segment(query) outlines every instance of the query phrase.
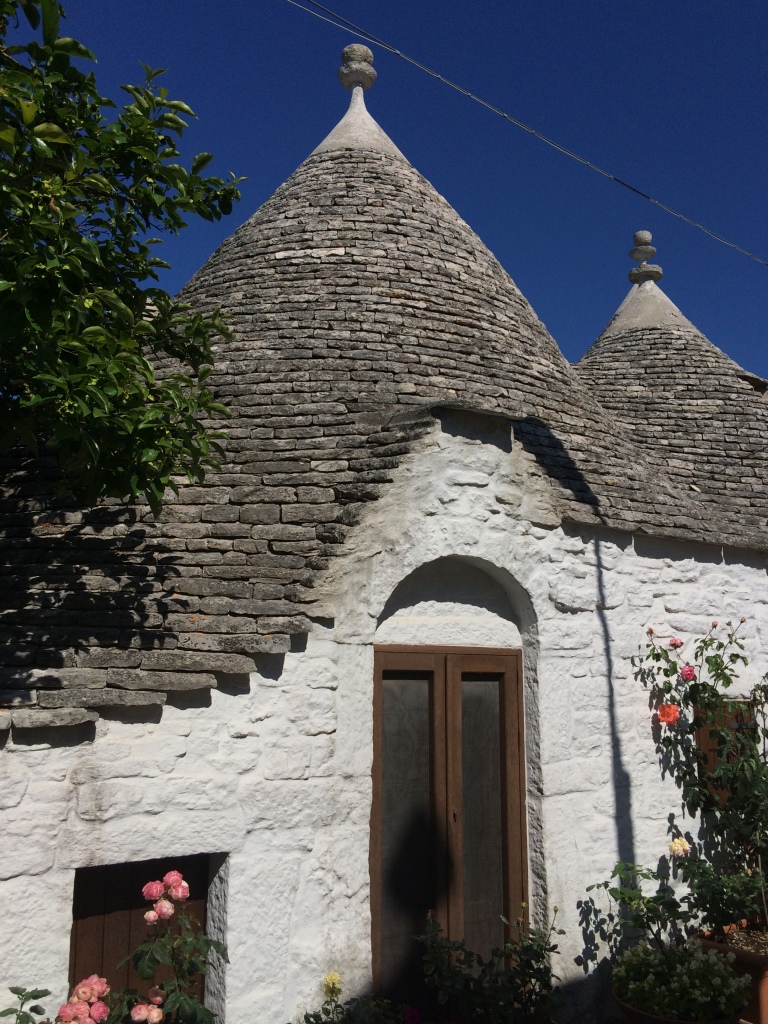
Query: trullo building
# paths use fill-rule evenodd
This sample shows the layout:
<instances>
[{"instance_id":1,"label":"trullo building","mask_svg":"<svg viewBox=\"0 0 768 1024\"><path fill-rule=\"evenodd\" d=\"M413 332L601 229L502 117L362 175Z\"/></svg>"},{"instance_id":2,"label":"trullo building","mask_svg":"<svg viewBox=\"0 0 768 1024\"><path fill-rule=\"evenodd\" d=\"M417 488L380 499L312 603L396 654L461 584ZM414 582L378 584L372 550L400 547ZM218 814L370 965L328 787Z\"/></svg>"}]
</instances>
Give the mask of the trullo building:
<instances>
[{"instance_id":1,"label":"trullo building","mask_svg":"<svg viewBox=\"0 0 768 1024\"><path fill-rule=\"evenodd\" d=\"M110 504L84 511L46 497L40 466L3 463L3 634L0 646L0 871L4 908L0 981L48 987L64 999L70 976L109 971L136 936L136 893L157 860L187 873L210 932L229 945L231 964L208 979L207 1000L231 1024L282 1024L320 1003L323 974L340 971L347 994L412 984L408 942L429 907L452 933L487 949L523 900L541 923L557 904L564 936L557 968L579 1006L581 934L576 903L620 859L654 863L666 844L667 809L654 752L648 698L632 668L646 628L688 636L718 617L747 614L750 639L768 639L766 382L748 374L706 339L661 291L648 232L636 234L631 292L580 364L571 366L499 262L366 112L363 94L374 78L370 51L356 44L346 49L340 78L351 91L350 111L274 195L216 251L183 292L202 311L219 306L230 316L235 338L219 346L212 386L232 411L224 465L201 486L182 485L155 520L145 507Z\"/></svg>"}]
</instances>

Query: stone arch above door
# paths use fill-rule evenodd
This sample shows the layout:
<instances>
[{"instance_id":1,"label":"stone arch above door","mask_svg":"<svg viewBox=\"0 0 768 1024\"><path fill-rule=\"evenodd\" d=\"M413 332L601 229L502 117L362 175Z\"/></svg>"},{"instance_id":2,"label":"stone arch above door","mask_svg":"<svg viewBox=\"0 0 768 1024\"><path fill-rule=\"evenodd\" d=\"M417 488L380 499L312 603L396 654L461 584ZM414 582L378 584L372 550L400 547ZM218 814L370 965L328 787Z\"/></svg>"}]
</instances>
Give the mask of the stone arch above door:
<instances>
[{"instance_id":1,"label":"stone arch above door","mask_svg":"<svg viewBox=\"0 0 768 1024\"><path fill-rule=\"evenodd\" d=\"M402 580L389 596L377 622L376 642L381 643L520 648L533 627L533 611L527 594L507 573L476 559L449 555L424 564Z\"/></svg>"}]
</instances>

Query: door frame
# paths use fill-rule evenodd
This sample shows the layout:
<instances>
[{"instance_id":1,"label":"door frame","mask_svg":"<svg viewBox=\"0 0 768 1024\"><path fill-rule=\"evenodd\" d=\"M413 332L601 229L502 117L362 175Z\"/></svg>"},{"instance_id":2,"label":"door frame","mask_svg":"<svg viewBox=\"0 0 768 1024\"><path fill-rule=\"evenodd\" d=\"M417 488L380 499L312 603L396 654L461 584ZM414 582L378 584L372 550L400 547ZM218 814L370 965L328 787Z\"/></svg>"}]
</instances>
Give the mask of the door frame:
<instances>
[{"instance_id":1,"label":"door frame","mask_svg":"<svg viewBox=\"0 0 768 1024\"><path fill-rule=\"evenodd\" d=\"M442 834L450 863L463 864L462 803L462 781L461 750L461 681L464 671L499 673L501 677L500 702L503 834L504 838L503 877L504 907L500 910L511 923L516 920L524 903L523 917L527 922L528 888L528 858L526 800L526 770L522 650L506 648L374 644L372 799L369 848L372 963L374 992L380 988L382 868L381 831L382 781L382 680L384 671L432 672L430 692L431 771L431 811L437 827ZM449 892L447 882L449 863L437 864L439 900L434 910L449 939L463 938L463 871L457 870Z\"/></svg>"}]
</instances>

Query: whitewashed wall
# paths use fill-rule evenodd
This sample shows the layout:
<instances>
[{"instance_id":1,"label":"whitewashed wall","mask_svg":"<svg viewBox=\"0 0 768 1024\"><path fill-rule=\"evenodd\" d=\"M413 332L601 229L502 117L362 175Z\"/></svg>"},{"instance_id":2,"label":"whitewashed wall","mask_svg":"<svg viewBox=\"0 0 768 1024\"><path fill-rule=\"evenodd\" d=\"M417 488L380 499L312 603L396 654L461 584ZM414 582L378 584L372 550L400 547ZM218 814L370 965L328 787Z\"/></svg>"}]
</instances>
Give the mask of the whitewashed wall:
<instances>
[{"instance_id":1,"label":"whitewashed wall","mask_svg":"<svg viewBox=\"0 0 768 1024\"><path fill-rule=\"evenodd\" d=\"M339 969L348 994L364 989L369 974L368 845L373 642L524 646L531 875L535 912L541 919L557 904L567 935L557 969L564 979L580 977L574 958L581 949L576 904L588 883L603 879L619 856L654 863L666 845L666 815L680 807L674 790L661 784L650 729L648 700L630 664L651 625L661 636L705 631L711 619L748 615L745 634L757 657L751 678L768 670L768 590L765 561L690 545L618 536L585 536L558 527L549 503L549 486L526 453L436 429L398 472L384 499L369 508L327 579L322 602L335 625L316 628L303 651L263 661L247 685L224 682L207 706L167 706L155 722L124 714L101 718L94 742L72 743L65 732L0 737L0 895L8 924L0 930L0 983L49 986L51 1010L65 994L75 867L205 852L230 854L217 883L215 922L226 931L232 965L211 987L213 1006L220 1009L225 989L227 1024L280 1024L320 1001L323 973Z\"/></svg>"}]
</instances>

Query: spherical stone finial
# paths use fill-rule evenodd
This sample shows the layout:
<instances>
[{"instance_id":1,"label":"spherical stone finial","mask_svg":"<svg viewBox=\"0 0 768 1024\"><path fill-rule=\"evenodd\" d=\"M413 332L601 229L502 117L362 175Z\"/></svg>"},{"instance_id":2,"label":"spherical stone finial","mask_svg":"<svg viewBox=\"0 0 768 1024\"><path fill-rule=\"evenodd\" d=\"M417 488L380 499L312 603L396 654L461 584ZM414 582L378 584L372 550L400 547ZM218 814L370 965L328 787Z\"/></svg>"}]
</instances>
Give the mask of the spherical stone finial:
<instances>
[{"instance_id":1,"label":"spherical stone finial","mask_svg":"<svg viewBox=\"0 0 768 1024\"><path fill-rule=\"evenodd\" d=\"M360 85L364 91L373 84L377 76L376 70L372 67L373 53L365 44L354 43L345 47L341 55L343 64L338 73L339 80L345 88L352 89L356 85Z\"/></svg>"},{"instance_id":2,"label":"spherical stone finial","mask_svg":"<svg viewBox=\"0 0 768 1024\"><path fill-rule=\"evenodd\" d=\"M629 280L634 284L638 284L648 280L656 281L662 278L663 272L660 266L649 264L647 261L655 256L657 251L655 247L651 245L652 235L650 231L642 230L634 233L633 237L634 247L628 255L640 264L629 272Z\"/></svg>"}]
</instances>

